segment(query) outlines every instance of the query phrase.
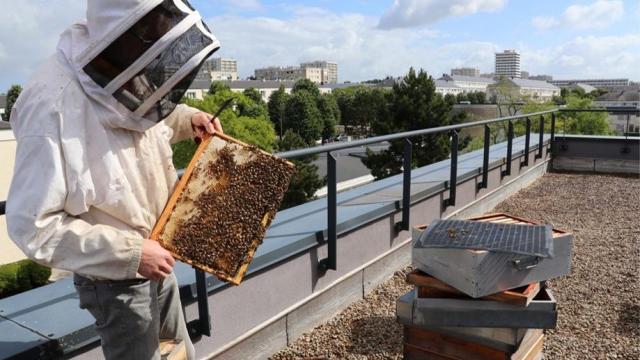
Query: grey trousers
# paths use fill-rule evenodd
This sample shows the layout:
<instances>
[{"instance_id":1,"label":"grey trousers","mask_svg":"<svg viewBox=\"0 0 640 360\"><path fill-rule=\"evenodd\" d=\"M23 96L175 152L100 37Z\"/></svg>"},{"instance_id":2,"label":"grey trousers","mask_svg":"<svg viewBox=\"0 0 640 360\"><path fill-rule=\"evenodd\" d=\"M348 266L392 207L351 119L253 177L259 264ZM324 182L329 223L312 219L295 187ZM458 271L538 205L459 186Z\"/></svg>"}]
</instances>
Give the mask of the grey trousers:
<instances>
[{"instance_id":1,"label":"grey trousers","mask_svg":"<svg viewBox=\"0 0 640 360\"><path fill-rule=\"evenodd\" d=\"M178 286L174 273L158 283L144 279L137 279L117 281L93 281L79 275L74 275L74 284L79 295L80 307L89 311L96 320L96 329L101 339L102 349L106 359L160 359L159 344L160 340L181 340L185 343L189 360L195 358L195 351L189 337L181 306Z\"/></svg>"}]
</instances>

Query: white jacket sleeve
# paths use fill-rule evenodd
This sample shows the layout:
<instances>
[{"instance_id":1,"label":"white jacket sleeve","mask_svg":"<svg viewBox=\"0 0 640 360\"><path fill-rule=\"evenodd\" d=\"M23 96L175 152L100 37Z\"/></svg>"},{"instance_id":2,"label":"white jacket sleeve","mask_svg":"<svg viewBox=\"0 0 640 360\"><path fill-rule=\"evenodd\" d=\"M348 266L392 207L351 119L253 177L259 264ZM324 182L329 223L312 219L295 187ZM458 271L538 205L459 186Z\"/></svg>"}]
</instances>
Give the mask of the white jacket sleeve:
<instances>
[{"instance_id":1,"label":"white jacket sleeve","mask_svg":"<svg viewBox=\"0 0 640 360\"><path fill-rule=\"evenodd\" d=\"M136 277L141 255L142 238L106 225L93 225L77 217L72 216L64 210L67 191L64 168L64 162L59 145L53 138L42 136L19 138L17 148L14 174L7 202L6 218L10 237L27 256L35 261L44 265L98 278L107 279L130 279Z\"/></svg>"},{"instance_id":2,"label":"white jacket sleeve","mask_svg":"<svg viewBox=\"0 0 640 360\"><path fill-rule=\"evenodd\" d=\"M172 144L192 138L194 135L193 129L191 123L191 117L195 114L202 111L184 104L179 104L169 116L164 119L164 123L172 129L173 129L173 135L170 141Z\"/></svg>"}]
</instances>

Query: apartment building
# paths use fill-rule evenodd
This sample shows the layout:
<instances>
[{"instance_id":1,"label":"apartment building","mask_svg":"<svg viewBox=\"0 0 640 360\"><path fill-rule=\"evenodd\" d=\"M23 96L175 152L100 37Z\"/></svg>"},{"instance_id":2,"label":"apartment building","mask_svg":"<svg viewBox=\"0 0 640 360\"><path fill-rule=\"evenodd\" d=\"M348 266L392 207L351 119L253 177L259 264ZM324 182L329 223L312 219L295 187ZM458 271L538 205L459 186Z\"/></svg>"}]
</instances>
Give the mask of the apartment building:
<instances>
[{"instance_id":1,"label":"apartment building","mask_svg":"<svg viewBox=\"0 0 640 360\"><path fill-rule=\"evenodd\" d=\"M520 54L515 50L507 50L495 54L495 75L499 77L503 76L507 78L521 78L520 61Z\"/></svg>"},{"instance_id":2,"label":"apartment building","mask_svg":"<svg viewBox=\"0 0 640 360\"><path fill-rule=\"evenodd\" d=\"M602 88L609 89L619 87L625 87L630 86L629 79L621 78L615 78L611 79L578 79L560 80L556 80L548 81L554 85L562 88L569 87L574 84L580 83L585 84L592 86L596 88Z\"/></svg>"},{"instance_id":3,"label":"apartment building","mask_svg":"<svg viewBox=\"0 0 640 360\"><path fill-rule=\"evenodd\" d=\"M238 75L237 62L235 59L215 58L207 61L203 67L205 72L209 74L212 81L238 80L239 79Z\"/></svg>"},{"instance_id":4,"label":"apartment building","mask_svg":"<svg viewBox=\"0 0 640 360\"><path fill-rule=\"evenodd\" d=\"M476 92L487 92L487 87L495 82L492 78L457 75L450 75L444 74L439 80L444 80L450 82L455 85L459 88L465 93Z\"/></svg>"},{"instance_id":5,"label":"apartment building","mask_svg":"<svg viewBox=\"0 0 640 360\"><path fill-rule=\"evenodd\" d=\"M320 61L303 63L299 66L279 67L272 66L270 67L255 69L254 75L257 80L276 81L295 81L301 79L308 79L319 84L336 84L338 79L338 66L336 62Z\"/></svg>"}]
</instances>

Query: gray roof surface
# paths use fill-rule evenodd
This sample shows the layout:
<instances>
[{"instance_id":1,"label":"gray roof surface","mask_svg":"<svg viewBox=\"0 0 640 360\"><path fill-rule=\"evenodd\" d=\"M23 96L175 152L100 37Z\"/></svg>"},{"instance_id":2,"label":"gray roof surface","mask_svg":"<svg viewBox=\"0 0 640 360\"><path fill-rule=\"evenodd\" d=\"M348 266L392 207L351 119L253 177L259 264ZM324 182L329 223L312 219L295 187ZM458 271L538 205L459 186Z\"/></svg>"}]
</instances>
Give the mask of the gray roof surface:
<instances>
[{"instance_id":1,"label":"gray roof surface","mask_svg":"<svg viewBox=\"0 0 640 360\"><path fill-rule=\"evenodd\" d=\"M476 77L460 75L447 75L450 77L455 81L479 82L480 82L488 84L492 84L495 82L492 78L480 77Z\"/></svg>"},{"instance_id":2,"label":"gray roof surface","mask_svg":"<svg viewBox=\"0 0 640 360\"><path fill-rule=\"evenodd\" d=\"M437 79L436 78L435 83L436 88L457 88L462 89L462 88L454 83L455 82L445 80L443 79Z\"/></svg>"},{"instance_id":3,"label":"gray roof surface","mask_svg":"<svg viewBox=\"0 0 640 360\"><path fill-rule=\"evenodd\" d=\"M545 81L535 80L516 78L512 78L508 80L510 80L517 85L524 88L539 88L553 90L560 91L560 88L556 86Z\"/></svg>"},{"instance_id":4,"label":"gray roof surface","mask_svg":"<svg viewBox=\"0 0 640 360\"><path fill-rule=\"evenodd\" d=\"M640 88L637 86L630 86L626 87L621 87L600 96L595 101L640 101Z\"/></svg>"},{"instance_id":5,"label":"gray roof surface","mask_svg":"<svg viewBox=\"0 0 640 360\"><path fill-rule=\"evenodd\" d=\"M68 278L52 284L0 300L0 342L0 358L5 358L44 344L47 340L59 342L66 353L90 343L98 341L94 328L94 320L88 313L78 307L78 300L72 279ZM270 265L289 258L293 253L317 246L319 232L327 230L326 199L320 199L278 212L270 227L249 268L248 274L256 272ZM396 203L402 199L403 174L391 177L339 193L337 197L338 206L337 215L338 233L344 233L361 225L397 210ZM412 171L411 197L419 199L444 188L444 183L449 180L450 160L445 160ZM174 270L179 282L184 302L195 299L195 277L193 269L184 263L177 263ZM458 166L459 180L477 175L482 166L483 150L479 150L459 156ZM503 161L506 154L506 143L501 143L490 147L490 164ZM513 158L523 153L525 136L513 139ZM225 284L207 275L208 291L224 288ZM531 150L537 147L538 135L531 133ZM546 134L545 141L550 138ZM46 334L46 338L39 334Z\"/></svg>"}]
</instances>

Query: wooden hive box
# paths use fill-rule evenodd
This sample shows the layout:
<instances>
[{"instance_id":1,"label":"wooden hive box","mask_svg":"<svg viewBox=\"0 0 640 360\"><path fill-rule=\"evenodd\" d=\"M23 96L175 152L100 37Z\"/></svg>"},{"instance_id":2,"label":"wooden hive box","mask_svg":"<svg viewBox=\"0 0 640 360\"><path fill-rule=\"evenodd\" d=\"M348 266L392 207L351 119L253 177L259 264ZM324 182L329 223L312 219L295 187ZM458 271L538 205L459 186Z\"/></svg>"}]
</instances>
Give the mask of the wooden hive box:
<instances>
[{"instance_id":1,"label":"wooden hive box","mask_svg":"<svg viewBox=\"0 0 640 360\"><path fill-rule=\"evenodd\" d=\"M552 229L553 258L540 258L538 263L526 264L527 257L522 255L481 250L475 250L452 248L421 248L417 246L417 240L428 226L417 226L413 230L412 264L418 269L432 276L474 298L478 298L558 277L570 273L573 238L573 234L556 229ZM536 225L535 222L500 213L468 219L474 221L524 225Z\"/></svg>"},{"instance_id":2,"label":"wooden hive box","mask_svg":"<svg viewBox=\"0 0 640 360\"><path fill-rule=\"evenodd\" d=\"M216 133L202 141L165 207L152 232L151 237L172 253L174 257L195 267L236 285L241 282L257 248L262 242L266 231L275 215L289 185L290 178L295 170L293 164L230 137Z\"/></svg>"}]
</instances>

